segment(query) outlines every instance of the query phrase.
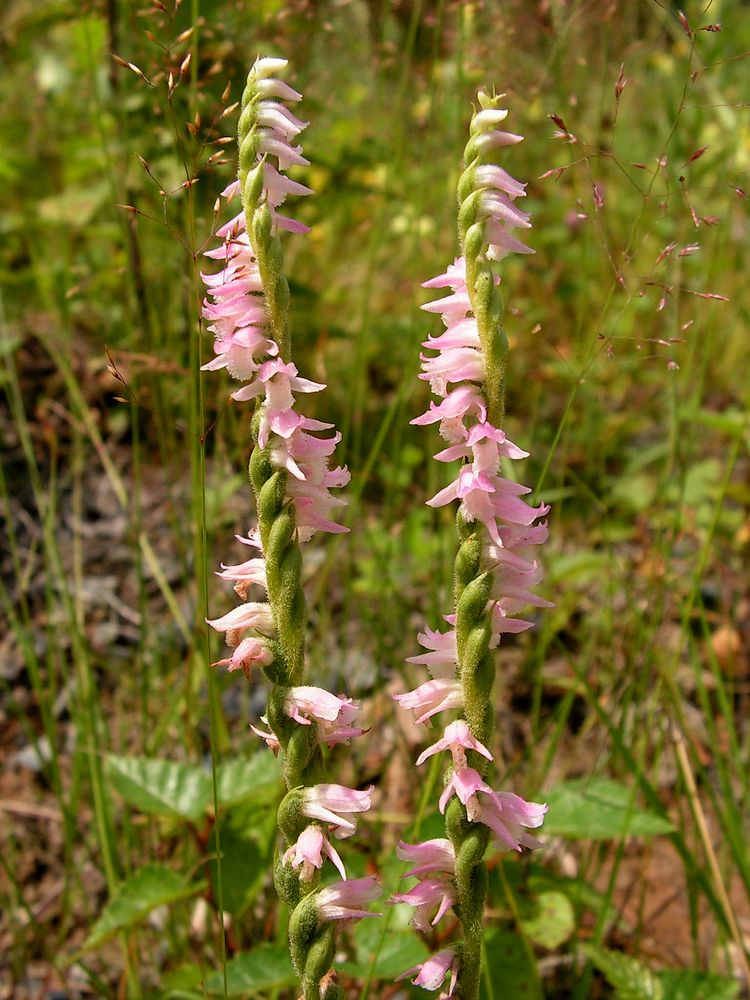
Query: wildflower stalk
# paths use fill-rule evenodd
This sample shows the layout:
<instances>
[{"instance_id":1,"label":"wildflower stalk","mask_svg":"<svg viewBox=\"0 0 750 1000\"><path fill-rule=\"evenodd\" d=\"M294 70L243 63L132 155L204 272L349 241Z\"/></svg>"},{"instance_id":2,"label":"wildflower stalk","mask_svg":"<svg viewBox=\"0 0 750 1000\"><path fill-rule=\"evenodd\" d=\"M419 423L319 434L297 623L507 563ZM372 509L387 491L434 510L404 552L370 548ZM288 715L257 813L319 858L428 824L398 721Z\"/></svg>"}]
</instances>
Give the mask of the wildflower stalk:
<instances>
[{"instance_id":1,"label":"wildflower stalk","mask_svg":"<svg viewBox=\"0 0 750 1000\"><path fill-rule=\"evenodd\" d=\"M264 155L259 158L258 109L262 99L258 86L256 64L251 68L241 100L241 112L238 124L238 176L241 200L248 224L248 235L256 255L264 292L270 326L281 357L288 361L291 347L288 317L289 295L288 282L283 272L284 253L280 237L274 226L271 205L261 201L263 193L263 172L267 161Z\"/></svg>"},{"instance_id":2,"label":"wildflower stalk","mask_svg":"<svg viewBox=\"0 0 750 1000\"><path fill-rule=\"evenodd\" d=\"M483 566L482 554L490 540L486 528L478 521L468 522L460 513L457 518L459 548L454 564L453 594L456 618L457 674L460 681L465 717L472 735L485 746L491 745L495 719L495 664L492 650L492 578ZM457 191L459 206L459 239L466 266L466 290L476 323L486 370L481 390L487 404L487 421L498 428L504 416L505 371L509 345L502 326L502 301L491 264L484 256L486 240L480 209L481 190L474 190L474 179L482 158L477 148L477 136L473 131L463 156L467 165L459 180ZM446 811L446 829L455 850L456 909L464 931L456 994L462 1000L475 1000L479 994L484 917L489 876L484 858L489 842L489 826L469 820L466 807L455 797ZM472 762L484 777L488 762L475 752ZM493 102L480 94L483 109L491 109Z\"/></svg>"},{"instance_id":3,"label":"wildflower stalk","mask_svg":"<svg viewBox=\"0 0 750 1000\"><path fill-rule=\"evenodd\" d=\"M449 287L453 293L422 308L442 314L446 332L423 343L438 356L422 356L424 378L443 401L412 422L422 424L440 423L440 433L451 445L435 456L442 461L465 460L456 481L427 502L435 507L460 499L457 523L459 546L454 566L452 632L425 632L418 638L429 652L409 660L429 666L434 679L396 699L421 713L418 723L447 708L461 708L464 716L448 725L442 738L418 757L418 766L435 753L449 750L453 761L440 802L449 839L399 846L399 856L421 862L410 874L422 880L421 885L393 899L417 906L414 924L426 931L452 908L460 923L462 939L415 968L414 984L437 990L450 973L450 987L440 996L476 1000L479 995L484 914L489 879L484 857L491 840L497 845L517 850L538 845L523 829L541 825L546 806L527 802L511 792L494 792L486 783L495 716L495 649L504 633L523 631L533 623L512 617L524 604L546 605L528 589L542 578L537 562L528 561L527 548L546 539L546 525L532 523L548 511L548 507L531 508L519 497L530 490L500 476L500 459L527 457L502 431L508 343L502 327L503 309L496 263L510 252L533 252L507 230L529 226L528 216L513 204L526 189L495 162L496 150L522 138L496 128L508 113L498 107L499 99L480 93L464 157L466 166L458 182L458 226L461 255L443 275L425 283L427 287ZM426 919L437 908L433 921Z\"/></svg>"},{"instance_id":4,"label":"wildflower stalk","mask_svg":"<svg viewBox=\"0 0 750 1000\"><path fill-rule=\"evenodd\" d=\"M494 727L494 705L495 663L490 647L492 635L491 612L487 610L491 595L491 577L481 568L484 527L469 523L459 516L456 524L461 542L454 565L454 605L456 612L457 676L460 681L465 717L472 735L485 746L490 745ZM456 913L462 924L463 942L456 995L464 1000L473 1000L479 994L484 912L488 888L487 869L483 859L489 843L490 830L486 825L468 820L466 807L455 797L446 808L446 830L455 850ZM474 752L472 762L483 777L487 769L487 761Z\"/></svg>"},{"instance_id":5,"label":"wildflower stalk","mask_svg":"<svg viewBox=\"0 0 750 1000\"><path fill-rule=\"evenodd\" d=\"M310 433L332 427L297 413L295 393L320 392L325 386L300 377L292 361L288 312L289 290L283 267L282 229L305 233L308 228L276 211L289 194L311 194L310 190L282 173L290 165L307 163L291 139L306 126L279 99L296 102L301 96L275 75L286 67L285 60L257 59L248 76L238 128L239 156L238 180L223 193L242 197L242 212L216 233L225 239L225 247L208 253L227 262L221 275L204 277L210 294L203 309L215 335L216 358L204 368L223 368L247 383L231 395L238 402L255 400L249 475L256 502L258 530L242 541L260 550L263 558L224 568L221 577L236 581L235 589L244 599L251 584L266 588L268 603L247 602L211 623L235 650L223 663L248 674L253 664L261 667L272 684L265 720L271 732L255 730L282 759L287 792L278 809L278 825L286 846L274 869L274 882L280 898L288 904L290 952L302 986L304 1000L339 1000L340 993L332 967L337 921L372 915L360 908L378 894L373 879L346 880L343 864L329 837L349 836L356 829L350 815L370 808L369 792L324 783L323 742L332 747L364 732L351 725L359 707L351 700L305 684L306 601L302 585L302 544L318 530L336 532L345 530L329 519L330 509L342 503L329 492L349 481L346 469L328 469L328 459L341 435L323 440ZM320 874L326 856L333 862L344 880L320 889Z\"/></svg>"}]
</instances>

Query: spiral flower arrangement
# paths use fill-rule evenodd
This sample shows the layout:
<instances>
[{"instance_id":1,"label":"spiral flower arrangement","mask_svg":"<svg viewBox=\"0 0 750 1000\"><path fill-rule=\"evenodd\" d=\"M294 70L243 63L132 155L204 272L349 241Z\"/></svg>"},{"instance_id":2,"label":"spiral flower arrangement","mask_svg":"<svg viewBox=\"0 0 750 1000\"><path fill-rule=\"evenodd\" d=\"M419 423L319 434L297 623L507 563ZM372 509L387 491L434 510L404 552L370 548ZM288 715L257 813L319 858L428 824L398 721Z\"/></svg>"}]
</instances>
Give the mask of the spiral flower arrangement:
<instances>
[{"instance_id":1,"label":"spiral flower arrangement","mask_svg":"<svg viewBox=\"0 0 750 1000\"><path fill-rule=\"evenodd\" d=\"M397 847L398 856L414 865L407 874L418 879L416 886L392 899L415 907L414 925L427 932L452 911L460 922L462 939L403 975L429 991L445 988L440 997L476 1000L479 994L483 926L488 877L484 859L488 846L519 851L539 845L529 830L542 826L546 805L526 801L511 791L494 791L486 781L495 719L495 652L504 634L522 632L534 624L516 615L525 606L550 606L532 591L543 577L533 549L547 539L547 505L532 507L522 498L531 489L501 475L501 460L519 460L528 455L503 432L505 372L509 345L503 330L498 262L509 254L534 252L511 231L530 228L529 215L516 205L526 188L495 161L502 150L521 141L522 137L499 128L507 115L498 97L480 92L464 156L465 167L458 184L458 224L461 255L440 275L424 283L425 288L448 289L450 293L422 308L441 315L445 331L424 341L421 377L441 401L411 422L420 425L437 424L447 446L434 457L441 462L462 461L457 478L427 503L436 508L459 500L457 523L459 543L453 578L454 605L446 620L451 628L444 632L427 629L417 637L426 651L408 661L428 667L432 679L395 699L423 724L442 711L459 710L462 716L448 723L441 737L418 756L417 767L435 754L448 753L451 760L438 806L445 817L447 837Z\"/></svg>"},{"instance_id":2,"label":"spiral flower arrangement","mask_svg":"<svg viewBox=\"0 0 750 1000\"><path fill-rule=\"evenodd\" d=\"M327 782L321 746L334 747L364 733L356 724L358 703L306 683L305 647L306 605L301 580L301 546L317 532L347 531L332 519L333 510L345 503L331 492L349 482L348 470L328 465L341 435L319 436L334 425L306 417L297 408L297 394L321 392L325 386L300 376L292 359L288 313L289 287L283 272L281 232L304 233L308 227L278 211L288 195L309 196L312 190L286 176L288 166L308 164L295 140L306 125L287 107L302 97L282 79L287 60L266 57L255 60L242 97L238 130L239 178L222 193L229 200L241 198L241 211L216 232L222 243L206 255L223 263L219 273L202 275L207 292L202 313L214 338L215 357L203 369L224 369L243 384L231 395L234 401L255 403L250 423L253 445L249 471L258 514L258 527L237 540L259 553L246 561L222 567L219 577L232 583L242 603L208 625L224 634L231 653L218 663L250 675L253 668L261 669L272 684L263 729L252 728L281 759L287 791L278 811L278 825L286 845L274 869L277 893L290 908L289 947L305 1000L338 1000L341 995L332 966L338 924L373 915L365 908L380 892L375 878L349 880L334 842L355 834L357 815L371 808L371 789L359 790ZM321 871L327 858L338 871L341 879L321 888ZM266 600L247 600L252 588L266 592Z\"/></svg>"}]
</instances>

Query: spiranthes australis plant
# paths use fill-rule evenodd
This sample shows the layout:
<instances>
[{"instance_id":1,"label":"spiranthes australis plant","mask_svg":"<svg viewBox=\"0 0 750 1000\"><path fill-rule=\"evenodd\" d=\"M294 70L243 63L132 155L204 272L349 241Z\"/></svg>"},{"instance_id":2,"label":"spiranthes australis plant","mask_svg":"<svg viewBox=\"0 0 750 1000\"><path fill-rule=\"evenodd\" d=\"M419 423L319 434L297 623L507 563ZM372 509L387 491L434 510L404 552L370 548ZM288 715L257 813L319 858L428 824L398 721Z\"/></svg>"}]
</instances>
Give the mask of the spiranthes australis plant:
<instances>
[{"instance_id":1,"label":"spiranthes australis plant","mask_svg":"<svg viewBox=\"0 0 750 1000\"><path fill-rule=\"evenodd\" d=\"M289 946L305 1000L336 1000L341 996L332 966L337 924L372 915L364 907L380 893L375 878L349 880L334 841L355 834L357 814L369 810L371 789L359 790L327 782L321 745L332 747L364 733L355 724L359 706L352 700L307 684L305 664L306 604L301 582L301 546L317 531L345 532L329 515L344 502L330 493L350 480L346 468L328 468L340 434L316 436L334 425L305 417L297 410L296 394L319 392L326 387L300 376L292 360L288 312L289 287L283 272L282 230L303 234L307 227L277 211L288 195L310 195L310 189L286 176L288 166L308 164L294 138L306 127L287 107L302 97L280 78L287 60L260 57L251 68L242 98L238 130L239 178L222 193L229 200L241 197L241 211L216 232L222 243L206 255L224 263L221 272L204 276L207 292L203 314L214 337L215 357L203 369L225 369L244 384L231 395L238 402L254 401L255 409L250 423L253 442L249 471L258 514L258 528L239 540L261 554L234 565L223 565L219 577L232 582L243 603L209 624L224 635L232 653L218 663L250 675L254 667L262 669L272 685L263 730L252 727L282 759L287 792L278 811L278 824L286 846L275 867L275 889L290 908ZM341 879L321 889L320 876L326 857L338 869ZM247 600L252 587L268 593L265 601Z\"/></svg>"},{"instance_id":2,"label":"spiranthes australis plant","mask_svg":"<svg viewBox=\"0 0 750 1000\"><path fill-rule=\"evenodd\" d=\"M480 92L464 156L465 168L458 183L458 225L461 255L439 276L424 283L427 288L448 288L451 293L422 307L441 316L446 330L422 344L435 354L422 355L422 375L440 401L411 423L424 425L436 423L449 446L434 456L441 462L463 461L457 479L427 502L435 508L459 500L457 523L459 542L453 581L454 608L445 618L452 627L446 632L426 630L417 637L426 652L409 660L428 667L433 679L395 698L423 724L439 712L459 709L462 715L447 725L441 738L417 757L418 766L435 754L448 751L452 759L438 807L445 815L447 836L417 844L399 843L397 856L414 864L408 874L419 879L416 887L392 899L415 906L414 924L426 932L452 910L460 922L462 938L399 977L414 976L412 982L432 991L449 984L441 996L472 1000L478 998L487 874L484 857L489 844L518 851L539 845L527 831L542 825L546 805L526 801L511 791L494 791L486 781L495 716L496 649L505 633L520 633L533 623L515 616L525 605L550 606L532 592L542 573L531 548L547 540L546 505L533 508L521 498L531 490L501 475L501 460L526 458L528 454L508 439L503 430L505 376L508 346L502 327L499 262L510 253L534 252L510 231L530 227L529 216L515 204L526 189L496 162L499 152L523 138L498 128L508 113L499 107L500 98Z\"/></svg>"}]
</instances>

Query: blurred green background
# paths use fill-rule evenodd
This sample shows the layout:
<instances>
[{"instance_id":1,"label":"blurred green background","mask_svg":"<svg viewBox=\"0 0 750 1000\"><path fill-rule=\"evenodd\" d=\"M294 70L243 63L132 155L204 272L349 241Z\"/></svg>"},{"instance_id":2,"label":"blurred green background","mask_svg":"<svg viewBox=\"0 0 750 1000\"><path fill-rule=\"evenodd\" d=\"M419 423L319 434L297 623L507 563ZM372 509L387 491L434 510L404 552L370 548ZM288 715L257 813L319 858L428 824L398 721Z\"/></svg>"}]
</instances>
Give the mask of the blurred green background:
<instances>
[{"instance_id":1,"label":"blurred green background","mask_svg":"<svg viewBox=\"0 0 750 1000\"><path fill-rule=\"evenodd\" d=\"M750 7L738 1L677 7L648 0L463 2L163 0L6 0L0 12L0 426L2 430L0 703L2 847L0 854L0 996L200 996L228 994L294 997L269 876L278 775L246 729L264 709L262 684L208 672L220 649L200 623L230 606L211 569L242 556L231 537L251 526L247 420L222 373L196 373L212 352L199 324L201 251L210 245L215 200L234 172L236 111L248 66L258 53L286 56L310 126L301 138L312 166L294 173L317 193L290 208L313 232L286 240L295 358L301 373L330 385L307 409L343 430L340 454L352 472L344 538L317 538L305 553L311 614L310 669L316 681L361 697L372 736L333 760L340 781L375 782L379 805L358 842L354 869L380 872L391 892L402 869L392 858L395 839L439 834L435 771L419 786L411 763L421 736L396 716L389 693L420 680L402 661L416 652L415 632L448 612L455 537L450 514L423 505L453 474L432 460L438 435L408 422L427 407L427 387L418 378L420 341L435 330L421 285L456 256L455 190L472 102L480 85L508 93L509 127L527 136L503 161L528 187L535 255L505 262L503 283L510 350L508 435L533 454L519 473L552 508L545 593L557 606L500 650L497 755L503 784L550 804L547 851L494 864L486 996L719 998L747 990L750 869L747 853L750 644L747 282L746 277ZM426 953L398 907L362 928L342 947L342 982L351 997L411 995L391 979ZM230 919L223 952L214 910L221 898ZM211 757L222 769L213 802ZM223 881L214 863L219 828Z\"/></svg>"}]
</instances>

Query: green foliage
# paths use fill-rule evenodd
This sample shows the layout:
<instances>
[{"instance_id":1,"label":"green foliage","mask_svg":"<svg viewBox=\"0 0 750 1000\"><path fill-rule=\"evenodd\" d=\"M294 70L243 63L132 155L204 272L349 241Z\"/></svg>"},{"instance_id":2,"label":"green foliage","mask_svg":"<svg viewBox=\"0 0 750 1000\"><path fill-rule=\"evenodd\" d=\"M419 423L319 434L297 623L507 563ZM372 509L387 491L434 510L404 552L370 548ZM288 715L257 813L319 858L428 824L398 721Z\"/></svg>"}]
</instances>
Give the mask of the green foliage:
<instances>
[{"instance_id":1,"label":"green foliage","mask_svg":"<svg viewBox=\"0 0 750 1000\"><path fill-rule=\"evenodd\" d=\"M497 929L488 931L485 944L486 980L484 976L480 987L480 997L484 1000L490 1000L490 997L517 997L521 1000L542 1000L543 992L532 955L517 932L509 929ZM486 979L492 984L492 994L488 991Z\"/></svg>"},{"instance_id":2,"label":"green foliage","mask_svg":"<svg viewBox=\"0 0 750 1000\"><path fill-rule=\"evenodd\" d=\"M739 995L740 985L737 980L729 977L687 969L669 969L653 973L644 963L622 953L588 944L581 947L584 953L602 973L615 990L617 1000L732 1000Z\"/></svg>"},{"instance_id":3,"label":"green foliage","mask_svg":"<svg viewBox=\"0 0 750 1000\"><path fill-rule=\"evenodd\" d=\"M353 935L354 959L343 964L343 971L361 981L379 980L392 981L398 975L424 961L429 956L429 951L422 938L409 928L402 926L382 926L381 920L365 920L355 930Z\"/></svg>"},{"instance_id":4,"label":"green foliage","mask_svg":"<svg viewBox=\"0 0 750 1000\"><path fill-rule=\"evenodd\" d=\"M125 757L109 754L108 759L108 772L112 785L127 802L144 812L196 821L204 816L212 799L211 776L202 769L171 761L145 758Z\"/></svg>"},{"instance_id":5,"label":"green foliage","mask_svg":"<svg viewBox=\"0 0 750 1000\"><path fill-rule=\"evenodd\" d=\"M657 975L641 962L629 956L592 945L584 945L582 950L586 955L603 974L616 991L617 1000L664 1000L664 988Z\"/></svg>"},{"instance_id":6,"label":"green foliage","mask_svg":"<svg viewBox=\"0 0 750 1000\"><path fill-rule=\"evenodd\" d=\"M261 945L253 950L235 956L226 965L227 987L227 996L234 997L253 995L262 990L270 990L292 985L296 979L287 948L271 945ZM210 995L224 996L224 985L222 973L218 972L208 977L204 984L206 992Z\"/></svg>"},{"instance_id":7,"label":"green foliage","mask_svg":"<svg viewBox=\"0 0 750 1000\"><path fill-rule=\"evenodd\" d=\"M273 861L273 850L276 833L273 808L257 811L255 800L249 809L235 809L226 814L225 822L221 824L220 844L224 907L235 917L240 917L254 900L264 881L268 880ZM211 860L209 868L214 898L218 898L218 870L216 858L216 832L214 827L209 840L208 849Z\"/></svg>"},{"instance_id":8,"label":"green foliage","mask_svg":"<svg viewBox=\"0 0 750 1000\"><path fill-rule=\"evenodd\" d=\"M735 1000L740 994L740 984L737 979L690 969L670 969L658 973L663 989L663 1000Z\"/></svg>"},{"instance_id":9,"label":"green foliage","mask_svg":"<svg viewBox=\"0 0 750 1000\"><path fill-rule=\"evenodd\" d=\"M204 817L213 805L213 789L211 776L204 768L153 758L122 757L110 753L107 760L109 776L113 786L127 802L144 812L180 818L194 822ZM219 765L216 774L217 798L220 806L229 807L243 802L266 803L274 801L278 797L280 786L280 767L273 755L261 750L250 758L240 757Z\"/></svg>"},{"instance_id":10,"label":"green foliage","mask_svg":"<svg viewBox=\"0 0 750 1000\"><path fill-rule=\"evenodd\" d=\"M203 889L201 883L186 884L182 877L164 865L150 864L140 869L132 876L118 886L102 913L95 923L83 947L85 951L99 947L119 931L127 929L142 921L157 908L194 895Z\"/></svg>"},{"instance_id":11,"label":"green foliage","mask_svg":"<svg viewBox=\"0 0 750 1000\"><path fill-rule=\"evenodd\" d=\"M240 756L219 764L216 771L217 797L221 806L228 807L245 802L251 802L258 805L274 801L278 798L281 788L281 767L278 759L264 749L249 757Z\"/></svg>"},{"instance_id":12,"label":"green foliage","mask_svg":"<svg viewBox=\"0 0 750 1000\"><path fill-rule=\"evenodd\" d=\"M636 807L634 792L609 778L573 779L558 785L547 794L549 810L544 827L546 833L571 838L596 839L612 839L625 836L650 836L668 834L674 829L673 824L663 817Z\"/></svg>"},{"instance_id":13,"label":"green foliage","mask_svg":"<svg viewBox=\"0 0 750 1000\"><path fill-rule=\"evenodd\" d=\"M576 928L575 910L569 897L563 891L541 891L520 908L521 917L520 924L523 933L536 944L549 950L554 950L572 937Z\"/></svg>"}]
</instances>

